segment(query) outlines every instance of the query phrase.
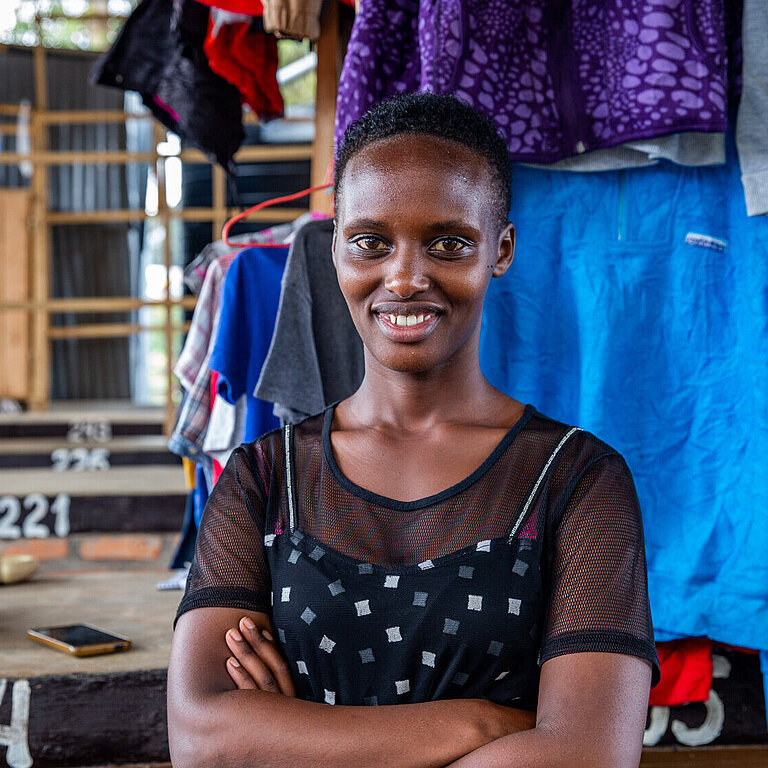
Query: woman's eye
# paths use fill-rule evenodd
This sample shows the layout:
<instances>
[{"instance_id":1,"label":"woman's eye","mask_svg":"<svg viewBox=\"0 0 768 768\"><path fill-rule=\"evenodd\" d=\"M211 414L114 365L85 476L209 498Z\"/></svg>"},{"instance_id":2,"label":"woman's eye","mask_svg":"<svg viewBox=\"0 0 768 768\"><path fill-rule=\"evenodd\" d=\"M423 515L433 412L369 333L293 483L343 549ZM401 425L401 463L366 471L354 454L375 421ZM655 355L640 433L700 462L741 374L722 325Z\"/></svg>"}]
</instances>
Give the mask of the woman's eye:
<instances>
[{"instance_id":1,"label":"woman's eye","mask_svg":"<svg viewBox=\"0 0 768 768\"><path fill-rule=\"evenodd\" d=\"M365 236L354 241L354 244L363 250L371 251L376 250L380 250L385 247L385 243L380 238L372 236Z\"/></svg>"},{"instance_id":2,"label":"woman's eye","mask_svg":"<svg viewBox=\"0 0 768 768\"><path fill-rule=\"evenodd\" d=\"M443 238L432 244L432 249L444 253L457 253L466 247L466 243L456 238Z\"/></svg>"}]
</instances>

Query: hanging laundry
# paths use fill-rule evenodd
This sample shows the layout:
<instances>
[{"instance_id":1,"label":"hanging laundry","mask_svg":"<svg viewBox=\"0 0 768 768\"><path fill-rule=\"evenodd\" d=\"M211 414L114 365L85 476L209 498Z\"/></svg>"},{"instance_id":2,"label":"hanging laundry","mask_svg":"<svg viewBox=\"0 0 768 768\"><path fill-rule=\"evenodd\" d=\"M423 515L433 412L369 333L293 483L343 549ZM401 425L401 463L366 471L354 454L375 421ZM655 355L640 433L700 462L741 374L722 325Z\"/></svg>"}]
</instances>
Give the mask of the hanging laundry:
<instances>
[{"instance_id":1,"label":"hanging laundry","mask_svg":"<svg viewBox=\"0 0 768 768\"><path fill-rule=\"evenodd\" d=\"M210 388L211 373L210 358L214 347L219 322L222 290L228 269L238 254L230 253L220 257L209 266L195 310L187 339L174 371L187 389L174 430L168 442L169 450L181 456L185 456L203 464L212 473L211 461L204 451L204 442L211 411Z\"/></svg>"},{"instance_id":2,"label":"hanging laundry","mask_svg":"<svg viewBox=\"0 0 768 768\"><path fill-rule=\"evenodd\" d=\"M216 9L213 8L203 48L211 69L237 88L243 100L262 120L282 116L284 107L277 81L278 53L275 37L256 27L256 18L238 16L235 22L220 23Z\"/></svg>"},{"instance_id":3,"label":"hanging laundry","mask_svg":"<svg viewBox=\"0 0 768 768\"><path fill-rule=\"evenodd\" d=\"M139 92L145 104L164 125L228 170L232 170L232 159L244 138L240 97L238 89L210 70L203 49L203 42L207 28L208 8L190 0L142 0L123 26L113 46L98 60L91 73L90 82Z\"/></svg>"},{"instance_id":4,"label":"hanging laundry","mask_svg":"<svg viewBox=\"0 0 768 768\"><path fill-rule=\"evenodd\" d=\"M519 167L514 170L511 218L517 229L517 254L505 278L492 281L486 304L479 360L490 382L560 420L577 424L600 435L625 456L635 478L644 518L652 615L657 635L698 636L764 651L768 636L768 516L768 469L764 458L768 416L764 391L768 353L768 218L745 215L733 135L729 136L727 166L691 169L663 162L651 168L594 174L576 174Z\"/></svg>"},{"instance_id":5,"label":"hanging laundry","mask_svg":"<svg viewBox=\"0 0 768 768\"><path fill-rule=\"evenodd\" d=\"M737 141L748 215L768 214L768 141L766 137L766 127L768 123L768 47L765 42L768 37L768 4L763 0L744 0L743 13L743 54L742 89L737 122Z\"/></svg>"},{"instance_id":6,"label":"hanging laundry","mask_svg":"<svg viewBox=\"0 0 768 768\"><path fill-rule=\"evenodd\" d=\"M277 320L271 344L254 392L255 396L275 404L275 412L284 422L294 422L321 411L327 406L352 394L361 384L364 372L363 347L338 284L332 258L333 221L312 221L299 230L289 253L282 284Z\"/></svg>"},{"instance_id":7,"label":"hanging laundry","mask_svg":"<svg viewBox=\"0 0 768 768\"><path fill-rule=\"evenodd\" d=\"M260 0L199 0L202 4L232 13L256 16L261 16L263 12L263 7Z\"/></svg>"},{"instance_id":8,"label":"hanging laundry","mask_svg":"<svg viewBox=\"0 0 768 768\"><path fill-rule=\"evenodd\" d=\"M264 0L263 7L263 17L264 29L278 37L300 40L307 38L315 42L320 36L320 12L323 0Z\"/></svg>"},{"instance_id":9,"label":"hanging laundry","mask_svg":"<svg viewBox=\"0 0 768 768\"><path fill-rule=\"evenodd\" d=\"M293 221L279 224L254 232L236 235L229 237L230 245L220 239L204 247L200 253L184 270L184 283L195 295L199 295L207 269L211 262L220 256L241 250L251 244L266 243L274 243L291 244L294 235L306 222L320 218L327 218L327 215L316 212L306 212Z\"/></svg>"},{"instance_id":10,"label":"hanging laundry","mask_svg":"<svg viewBox=\"0 0 768 768\"><path fill-rule=\"evenodd\" d=\"M209 362L210 368L219 374L218 394L233 405L246 394L246 414L243 440L248 443L280 424L272 413L272 404L254 397L253 392L267 354L277 315L281 281L287 257L285 249L253 247L240 252L229 268L220 304L221 311L215 343Z\"/></svg>"},{"instance_id":11,"label":"hanging laundry","mask_svg":"<svg viewBox=\"0 0 768 768\"><path fill-rule=\"evenodd\" d=\"M723 133L726 127L727 53L724 4L719 0L687 0L650 7L640 0L599 2L527 0L438 0L432 3L402 0L394 7L385 0L367 0L356 17L340 81L336 130L337 147L346 127L374 103L400 92L422 90L455 94L495 120L515 161L548 163L588 151L680 132Z\"/></svg>"},{"instance_id":12,"label":"hanging laundry","mask_svg":"<svg viewBox=\"0 0 768 768\"><path fill-rule=\"evenodd\" d=\"M660 682L651 690L649 706L678 706L694 702L705 702L709 696L713 678L712 641L706 638L690 638L676 641L656 643L661 673Z\"/></svg>"}]
</instances>

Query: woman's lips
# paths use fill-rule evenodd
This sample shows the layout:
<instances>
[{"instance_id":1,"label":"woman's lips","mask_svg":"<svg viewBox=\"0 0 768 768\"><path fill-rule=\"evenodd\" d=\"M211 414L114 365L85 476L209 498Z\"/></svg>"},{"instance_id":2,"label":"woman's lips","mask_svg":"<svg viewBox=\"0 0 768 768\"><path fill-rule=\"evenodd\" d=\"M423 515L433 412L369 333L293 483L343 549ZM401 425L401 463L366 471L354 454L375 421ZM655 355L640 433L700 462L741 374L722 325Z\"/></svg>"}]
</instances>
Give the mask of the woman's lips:
<instances>
[{"instance_id":1,"label":"woman's lips","mask_svg":"<svg viewBox=\"0 0 768 768\"><path fill-rule=\"evenodd\" d=\"M375 312L377 321L387 337L399 342L411 342L420 341L432 332L440 316L432 312L406 315L402 314Z\"/></svg>"}]
</instances>

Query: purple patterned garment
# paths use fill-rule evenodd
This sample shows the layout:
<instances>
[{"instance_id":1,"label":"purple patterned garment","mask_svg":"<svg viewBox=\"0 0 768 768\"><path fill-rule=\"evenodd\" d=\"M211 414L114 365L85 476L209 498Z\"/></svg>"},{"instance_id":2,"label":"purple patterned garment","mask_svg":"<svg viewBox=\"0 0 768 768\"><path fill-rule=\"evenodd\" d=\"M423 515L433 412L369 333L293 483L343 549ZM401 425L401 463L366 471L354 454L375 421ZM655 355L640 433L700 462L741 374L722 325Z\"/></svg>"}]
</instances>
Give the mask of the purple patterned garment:
<instances>
[{"instance_id":1,"label":"purple patterned garment","mask_svg":"<svg viewBox=\"0 0 768 768\"><path fill-rule=\"evenodd\" d=\"M506 139L513 161L551 162L586 151L683 131L722 132L726 129L728 67L723 0L363 0L352 33L340 81L336 125L337 147L347 126L375 103L402 91L452 92L492 118Z\"/></svg>"}]
</instances>

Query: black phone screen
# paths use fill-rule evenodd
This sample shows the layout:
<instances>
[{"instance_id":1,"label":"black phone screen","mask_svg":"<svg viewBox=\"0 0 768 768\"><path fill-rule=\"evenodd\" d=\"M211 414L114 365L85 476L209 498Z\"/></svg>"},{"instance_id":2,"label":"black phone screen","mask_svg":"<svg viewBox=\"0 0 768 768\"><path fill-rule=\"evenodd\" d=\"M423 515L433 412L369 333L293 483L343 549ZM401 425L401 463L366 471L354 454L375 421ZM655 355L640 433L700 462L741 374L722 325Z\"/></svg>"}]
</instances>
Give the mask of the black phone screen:
<instances>
[{"instance_id":1,"label":"black phone screen","mask_svg":"<svg viewBox=\"0 0 768 768\"><path fill-rule=\"evenodd\" d=\"M36 629L35 631L41 634L75 647L103 643L119 641L123 641L123 638L117 637L89 626L80 624L81 625L73 625Z\"/></svg>"}]
</instances>

